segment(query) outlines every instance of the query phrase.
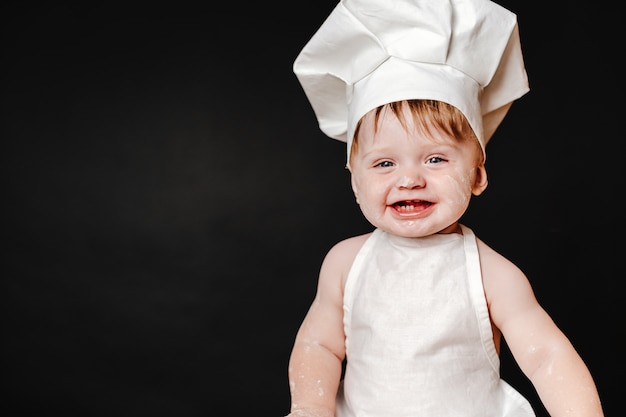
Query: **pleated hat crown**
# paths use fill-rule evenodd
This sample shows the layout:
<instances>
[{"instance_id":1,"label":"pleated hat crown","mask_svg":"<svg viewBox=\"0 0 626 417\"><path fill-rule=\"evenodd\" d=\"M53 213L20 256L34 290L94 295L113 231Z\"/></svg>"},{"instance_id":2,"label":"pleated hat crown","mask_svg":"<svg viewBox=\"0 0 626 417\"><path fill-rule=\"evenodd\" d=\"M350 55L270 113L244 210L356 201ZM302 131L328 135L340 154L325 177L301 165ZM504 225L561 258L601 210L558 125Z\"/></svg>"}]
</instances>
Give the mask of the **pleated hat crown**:
<instances>
[{"instance_id":1,"label":"pleated hat crown","mask_svg":"<svg viewBox=\"0 0 626 417\"><path fill-rule=\"evenodd\" d=\"M363 115L381 105L395 101L413 99L431 99L446 102L456 107L465 115L479 140L483 150L515 100L530 90L522 54L517 19L514 13L489 0L341 0L298 55L293 65L293 69L315 113L321 130L329 137L346 142L349 153L356 124Z\"/></svg>"}]
</instances>

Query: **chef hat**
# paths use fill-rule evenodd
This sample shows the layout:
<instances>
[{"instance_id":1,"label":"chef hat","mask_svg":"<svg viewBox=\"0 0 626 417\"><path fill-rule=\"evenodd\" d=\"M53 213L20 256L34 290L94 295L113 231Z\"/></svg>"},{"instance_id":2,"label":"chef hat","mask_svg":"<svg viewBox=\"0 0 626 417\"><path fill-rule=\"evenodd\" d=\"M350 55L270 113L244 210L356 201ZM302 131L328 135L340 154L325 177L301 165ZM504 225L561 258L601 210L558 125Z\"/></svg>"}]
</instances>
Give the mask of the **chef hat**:
<instances>
[{"instance_id":1,"label":"chef hat","mask_svg":"<svg viewBox=\"0 0 626 417\"><path fill-rule=\"evenodd\" d=\"M412 99L434 99L453 105L465 115L479 140L483 150L515 99L525 94L529 89L521 48L516 15L508 10L488 0L341 0L296 58L293 69L317 117L320 129L330 137L347 143L348 157L356 124L369 110L390 102Z\"/></svg>"}]
</instances>

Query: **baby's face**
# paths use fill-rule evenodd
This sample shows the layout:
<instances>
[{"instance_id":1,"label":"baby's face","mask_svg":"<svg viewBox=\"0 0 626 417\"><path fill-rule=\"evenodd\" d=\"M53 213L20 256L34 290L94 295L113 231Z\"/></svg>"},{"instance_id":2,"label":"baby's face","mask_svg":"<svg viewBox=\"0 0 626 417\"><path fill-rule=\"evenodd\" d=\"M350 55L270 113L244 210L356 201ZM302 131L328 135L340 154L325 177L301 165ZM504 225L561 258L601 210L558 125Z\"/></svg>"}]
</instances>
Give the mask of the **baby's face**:
<instances>
[{"instance_id":1,"label":"baby's face","mask_svg":"<svg viewBox=\"0 0 626 417\"><path fill-rule=\"evenodd\" d=\"M375 226L391 233L406 237L419 237L441 232L452 232L458 227L456 223L468 207L472 194L479 195L487 185L485 168L481 161L481 149L470 140L460 141L440 131L426 133L413 127L411 115L405 113L408 129L404 128L392 112L384 111L377 131L375 133L373 111L366 115L359 132L358 148L351 158L350 169L352 176L352 186L358 203L366 219Z\"/></svg>"}]
</instances>

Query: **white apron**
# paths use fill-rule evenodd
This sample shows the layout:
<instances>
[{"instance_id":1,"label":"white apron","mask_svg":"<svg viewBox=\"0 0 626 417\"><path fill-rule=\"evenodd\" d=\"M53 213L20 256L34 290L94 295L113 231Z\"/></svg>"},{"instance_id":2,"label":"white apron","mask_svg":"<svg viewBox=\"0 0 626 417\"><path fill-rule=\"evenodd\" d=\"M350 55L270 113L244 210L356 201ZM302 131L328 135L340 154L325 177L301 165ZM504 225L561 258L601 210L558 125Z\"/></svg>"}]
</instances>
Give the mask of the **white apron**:
<instances>
[{"instance_id":1,"label":"white apron","mask_svg":"<svg viewBox=\"0 0 626 417\"><path fill-rule=\"evenodd\" d=\"M376 229L357 254L348 276L344 296L344 326L346 337L347 361L346 371L337 400L337 417L529 417L535 415L528 401L504 381L500 379L499 358L494 345L489 315L483 289L476 239L471 229L461 225L463 234L439 234L421 238L402 238Z\"/></svg>"}]
</instances>

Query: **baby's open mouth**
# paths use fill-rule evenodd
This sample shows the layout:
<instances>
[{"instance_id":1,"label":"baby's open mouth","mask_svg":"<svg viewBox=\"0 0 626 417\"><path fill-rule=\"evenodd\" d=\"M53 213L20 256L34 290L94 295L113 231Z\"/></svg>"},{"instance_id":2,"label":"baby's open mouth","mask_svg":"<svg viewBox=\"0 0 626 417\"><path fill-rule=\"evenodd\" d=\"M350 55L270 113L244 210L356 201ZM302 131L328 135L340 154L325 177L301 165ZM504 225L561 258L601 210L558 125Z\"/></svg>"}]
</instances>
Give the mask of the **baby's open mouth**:
<instances>
[{"instance_id":1,"label":"baby's open mouth","mask_svg":"<svg viewBox=\"0 0 626 417\"><path fill-rule=\"evenodd\" d=\"M420 200L407 200L405 201L399 201L393 204L392 203L392 207L399 212L408 213L419 211L421 211L431 206L433 203L428 201Z\"/></svg>"}]
</instances>

